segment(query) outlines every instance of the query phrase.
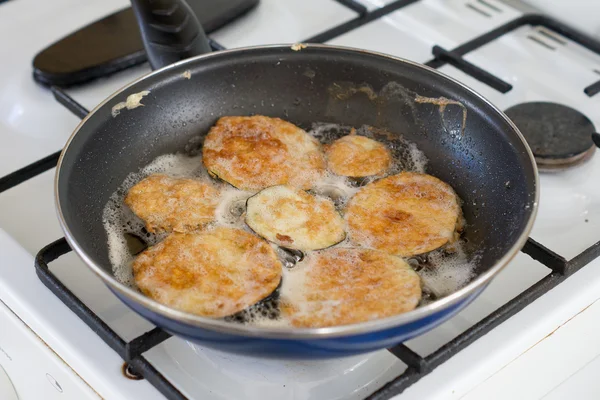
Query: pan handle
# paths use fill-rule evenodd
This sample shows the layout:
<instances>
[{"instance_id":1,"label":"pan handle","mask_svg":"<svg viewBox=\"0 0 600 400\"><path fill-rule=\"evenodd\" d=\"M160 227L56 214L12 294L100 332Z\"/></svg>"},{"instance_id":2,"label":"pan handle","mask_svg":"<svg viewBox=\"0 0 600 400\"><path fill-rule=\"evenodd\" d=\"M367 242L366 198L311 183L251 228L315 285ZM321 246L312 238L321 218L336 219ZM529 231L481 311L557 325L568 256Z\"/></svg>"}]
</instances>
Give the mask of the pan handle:
<instances>
[{"instance_id":1,"label":"pan handle","mask_svg":"<svg viewBox=\"0 0 600 400\"><path fill-rule=\"evenodd\" d=\"M187 58L211 52L207 38L197 18L187 3L183 0L131 0L132 7L140 29L142 39L151 68L155 70Z\"/></svg>"},{"instance_id":2,"label":"pan handle","mask_svg":"<svg viewBox=\"0 0 600 400\"><path fill-rule=\"evenodd\" d=\"M595 145L600 148L600 133L593 133L592 135L592 139Z\"/></svg>"}]
</instances>

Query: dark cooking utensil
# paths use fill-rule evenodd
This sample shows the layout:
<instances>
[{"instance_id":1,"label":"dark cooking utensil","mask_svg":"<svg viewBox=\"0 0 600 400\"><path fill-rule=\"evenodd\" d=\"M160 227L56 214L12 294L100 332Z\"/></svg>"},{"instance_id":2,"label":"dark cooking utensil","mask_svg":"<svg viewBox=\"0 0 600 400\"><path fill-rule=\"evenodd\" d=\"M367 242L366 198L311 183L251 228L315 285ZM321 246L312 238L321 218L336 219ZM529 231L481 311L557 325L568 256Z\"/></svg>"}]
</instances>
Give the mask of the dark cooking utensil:
<instances>
[{"instance_id":1,"label":"dark cooking utensil","mask_svg":"<svg viewBox=\"0 0 600 400\"><path fill-rule=\"evenodd\" d=\"M33 59L33 76L36 81L46 86L57 85L63 87L82 84L92 80L112 74L145 62L147 58L133 11L130 7L112 13L74 32L43 49ZM259 0L194 0L187 2L208 33L217 30L236 19L257 5Z\"/></svg>"},{"instance_id":2,"label":"dark cooking utensil","mask_svg":"<svg viewBox=\"0 0 600 400\"><path fill-rule=\"evenodd\" d=\"M203 34L189 27L193 19L182 12L181 2L136 0L134 5L153 67L163 67L139 79L111 96L92 111L78 126L66 145L58 165L55 190L59 217L68 242L84 261L125 304L158 326L180 337L228 351L258 355L289 357L333 357L371 351L391 346L427 331L454 315L472 301L523 246L533 223L537 208L538 188L537 173L532 154L518 130L504 114L475 92L458 82L422 65L385 55L353 49L321 45L295 46L267 46L223 51L189 59L167 66L169 61L190 56L190 48L207 48L196 42ZM128 175L162 154L183 151L191 138L207 131L220 115L256 114L281 117L305 128L317 121L339 123L352 126L370 125L403 135L418 146L429 158L428 172L451 184L464 202L463 210L467 223L465 234L472 252L476 252L477 276L461 290L410 312L393 317L352 325L314 329L270 328L234 324L184 313L164 306L115 280L108 258L107 238L102 225L102 210L110 196ZM123 109L115 118L110 110L131 95L146 90L151 92L141 100L144 106L129 110ZM440 97L450 99L451 103L440 101Z\"/></svg>"}]
</instances>

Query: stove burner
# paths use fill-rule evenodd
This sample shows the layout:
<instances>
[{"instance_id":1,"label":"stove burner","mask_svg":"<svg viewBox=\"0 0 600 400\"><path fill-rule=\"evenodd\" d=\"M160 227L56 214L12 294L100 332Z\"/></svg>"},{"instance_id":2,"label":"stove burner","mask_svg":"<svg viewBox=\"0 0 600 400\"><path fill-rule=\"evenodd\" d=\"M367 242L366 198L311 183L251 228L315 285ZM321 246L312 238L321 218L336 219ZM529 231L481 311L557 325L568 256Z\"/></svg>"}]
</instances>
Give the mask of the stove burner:
<instances>
[{"instance_id":1,"label":"stove burner","mask_svg":"<svg viewBox=\"0 0 600 400\"><path fill-rule=\"evenodd\" d=\"M595 128L592 122L584 115L578 111L566 106L549 102L529 102L515 105L504 112L512 120L522 133L531 148L540 171L552 171L564 169L580 164L591 158L595 150L594 142L591 137L595 132Z\"/></svg>"}]
</instances>

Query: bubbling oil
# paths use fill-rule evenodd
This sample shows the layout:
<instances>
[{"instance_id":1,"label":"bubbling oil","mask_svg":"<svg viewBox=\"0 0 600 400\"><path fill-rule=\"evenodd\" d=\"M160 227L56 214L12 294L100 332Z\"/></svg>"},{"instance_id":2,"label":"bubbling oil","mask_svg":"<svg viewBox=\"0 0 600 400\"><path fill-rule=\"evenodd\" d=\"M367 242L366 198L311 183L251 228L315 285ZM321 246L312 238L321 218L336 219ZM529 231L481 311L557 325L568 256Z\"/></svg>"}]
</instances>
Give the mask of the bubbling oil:
<instances>
[{"instance_id":1,"label":"bubbling oil","mask_svg":"<svg viewBox=\"0 0 600 400\"><path fill-rule=\"evenodd\" d=\"M137 291L132 270L133 259L146 247L155 245L165 238L166 234L149 233L142 222L124 203L124 199L130 188L149 175L161 173L173 176L209 181L220 191L220 198L211 227L223 226L251 231L244 222L246 201L254 192L240 190L224 182L211 178L203 167L201 153L202 135L191 139L184 153L161 155L137 172L129 174L106 204L103 214L103 223L107 236L109 258L115 278L121 283ZM406 260L420 276L423 294L420 307L454 292L465 286L475 275L476 257L466 255L464 241L459 240L450 249L440 249ZM279 287L268 297L243 311L224 319L229 322L265 326L290 327L290 322L280 313L280 302L288 298L300 299L302 287L305 254L300 251L282 248L272 244L283 265L283 277ZM368 126L363 126L353 131L352 127L327 123L315 123L308 133L325 145L351 133L365 136L385 144L391 153L393 161L386 175L391 175L404 171L425 173L428 160L415 144L396 134ZM313 185L309 192L317 196L329 198L341 214L350 198L363 186L378 178L371 177L356 179L327 173ZM333 247L353 247L347 238Z\"/></svg>"}]
</instances>

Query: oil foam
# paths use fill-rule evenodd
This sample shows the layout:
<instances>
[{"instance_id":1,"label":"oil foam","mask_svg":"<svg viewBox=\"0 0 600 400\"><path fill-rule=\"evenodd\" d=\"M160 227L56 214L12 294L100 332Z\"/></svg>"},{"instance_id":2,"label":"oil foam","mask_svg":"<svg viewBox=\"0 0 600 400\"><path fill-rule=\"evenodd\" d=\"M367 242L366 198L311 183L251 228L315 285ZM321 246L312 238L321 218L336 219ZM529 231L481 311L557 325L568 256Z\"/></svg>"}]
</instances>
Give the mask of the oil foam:
<instances>
[{"instance_id":1,"label":"oil foam","mask_svg":"<svg viewBox=\"0 0 600 400\"><path fill-rule=\"evenodd\" d=\"M146 231L143 222L124 205L124 197L132 186L151 174L161 173L173 176L207 180L211 179L203 167L198 144L202 142L200 136L186 154L169 154L158 157L139 171L128 176L106 204L103 215L103 222L108 238L109 257L116 279L122 283L136 289L131 266L135 255L132 251L131 238L139 239L149 246L155 245L165 238L165 234L152 234ZM466 285L474 277L475 262L466 255L462 241L457 241L452 254L439 249L426 255L408 260L421 277L423 290L422 305L452 293ZM290 326L289 322L282 318L279 308L280 297L291 298L302 298L300 291L303 276L302 269L294 266L304 257L301 253L279 248L272 244L284 264L282 282L272 295L242 312L225 319L234 323L244 322L260 326ZM402 171L426 173L427 159L414 143L408 141L401 136L363 125L354 132L384 143L390 150L394 159L388 175ZM238 190L229 184L213 180L213 184L220 190L220 201L215 213L215 220L210 227L225 226L250 231L244 221L246 200L256 192ZM340 213L349 199L362 187L375 179L370 177L355 179L327 173L312 185L310 192L331 199ZM308 132L324 145L352 132L351 128L343 125L318 123ZM351 243L346 239L333 247L350 247Z\"/></svg>"}]
</instances>

